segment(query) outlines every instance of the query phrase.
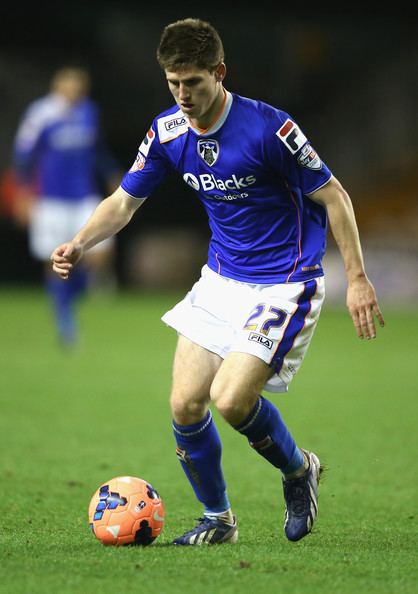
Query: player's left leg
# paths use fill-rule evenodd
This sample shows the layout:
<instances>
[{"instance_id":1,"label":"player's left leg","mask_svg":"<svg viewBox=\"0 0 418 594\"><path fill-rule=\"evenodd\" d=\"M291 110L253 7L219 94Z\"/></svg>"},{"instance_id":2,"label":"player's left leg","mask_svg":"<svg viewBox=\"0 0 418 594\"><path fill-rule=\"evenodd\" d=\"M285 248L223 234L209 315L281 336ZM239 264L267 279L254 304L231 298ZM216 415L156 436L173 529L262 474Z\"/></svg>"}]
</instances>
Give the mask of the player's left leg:
<instances>
[{"instance_id":1,"label":"player's left leg","mask_svg":"<svg viewBox=\"0 0 418 594\"><path fill-rule=\"evenodd\" d=\"M267 399L259 395L273 372L265 362L252 354L232 352L226 357L215 378L211 390L211 397L220 413L237 431L246 436L251 446L272 465L281 470L283 477L287 516L284 530L289 540L298 540L310 532L317 512L317 484L319 480L319 462L316 456L299 448L276 407Z\"/></svg>"},{"instance_id":2,"label":"player's left leg","mask_svg":"<svg viewBox=\"0 0 418 594\"><path fill-rule=\"evenodd\" d=\"M256 356L246 353L232 352L226 357L214 379L211 389L211 398L221 415L238 431L247 437L252 447L273 465L278 468L286 475L303 472L305 462L303 453L297 446L278 410L270 401L260 395L266 383L273 372L267 364Z\"/></svg>"},{"instance_id":3,"label":"player's left leg","mask_svg":"<svg viewBox=\"0 0 418 594\"><path fill-rule=\"evenodd\" d=\"M271 463L282 471L286 509L285 532L288 540L298 540L310 532L317 513L317 488L321 470L318 457L297 447L278 410L271 402L260 396L262 389L275 392L286 391L288 385L300 367L316 326L324 296L324 285L322 277L305 282L257 287L253 292L254 298L251 308L246 314L242 325L236 325L236 337L215 379L211 393L223 415L238 431L246 436L254 449Z\"/></svg>"}]
</instances>

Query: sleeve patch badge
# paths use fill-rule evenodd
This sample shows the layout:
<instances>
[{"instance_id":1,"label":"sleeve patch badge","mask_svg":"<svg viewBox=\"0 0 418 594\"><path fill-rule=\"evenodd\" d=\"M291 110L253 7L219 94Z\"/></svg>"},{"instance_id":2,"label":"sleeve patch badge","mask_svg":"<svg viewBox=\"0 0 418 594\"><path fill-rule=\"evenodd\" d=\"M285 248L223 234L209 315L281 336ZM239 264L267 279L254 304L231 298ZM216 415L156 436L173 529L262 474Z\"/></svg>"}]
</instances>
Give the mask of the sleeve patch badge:
<instances>
[{"instance_id":1,"label":"sleeve patch badge","mask_svg":"<svg viewBox=\"0 0 418 594\"><path fill-rule=\"evenodd\" d=\"M298 157L298 161L299 165L315 170L321 169L322 165L321 159L313 148L310 144L306 144L302 149Z\"/></svg>"},{"instance_id":2,"label":"sleeve patch badge","mask_svg":"<svg viewBox=\"0 0 418 594\"><path fill-rule=\"evenodd\" d=\"M307 138L293 121L288 118L285 123L277 130L276 134L280 140L284 143L289 150L294 154L307 142Z\"/></svg>"},{"instance_id":3,"label":"sleeve patch badge","mask_svg":"<svg viewBox=\"0 0 418 594\"><path fill-rule=\"evenodd\" d=\"M155 136L155 132L150 128L147 133L139 148L140 151L144 157L147 157L149 151L152 143L154 140Z\"/></svg>"},{"instance_id":4,"label":"sleeve patch badge","mask_svg":"<svg viewBox=\"0 0 418 594\"><path fill-rule=\"evenodd\" d=\"M132 172L138 171L143 169L145 165L148 154L152 143L155 137L155 133L151 127L147 133L145 137L139 147L138 152L135 161L129 171Z\"/></svg>"},{"instance_id":5,"label":"sleeve patch badge","mask_svg":"<svg viewBox=\"0 0 418 594\"><path fill-rule=\"evenodd\" d=\"M129 172L133 172L141 170L144 168L146 161L145 157L144 157L140 151L139 151L135 160L135 161L129 171Z\"/></svg>"}]
</instances>

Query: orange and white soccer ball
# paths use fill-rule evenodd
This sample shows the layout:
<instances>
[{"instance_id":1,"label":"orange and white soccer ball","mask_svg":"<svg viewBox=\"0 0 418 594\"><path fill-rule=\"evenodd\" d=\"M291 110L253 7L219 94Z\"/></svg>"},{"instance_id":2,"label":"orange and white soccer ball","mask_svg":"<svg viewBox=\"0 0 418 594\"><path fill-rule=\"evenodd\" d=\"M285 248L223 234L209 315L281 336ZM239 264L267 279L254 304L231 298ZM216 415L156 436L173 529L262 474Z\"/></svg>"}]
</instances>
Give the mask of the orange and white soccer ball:
<instances>
[{"instance_id":1,"label":"orange and white soccer ball","mask_svg":"<svg viewBox=\"0 0 418 594\"><path fill-rule=\"evenodd\" d=\"M102 544L118 546L125 545L141 545L145 546L150 544L162 533L164 522L164 505L157 491L146 481L140 478L129 476L122 476L111 479L100 486L92 497L89 507L89 518L90 526L95 536Z\"/></svg>"}]
</instances>

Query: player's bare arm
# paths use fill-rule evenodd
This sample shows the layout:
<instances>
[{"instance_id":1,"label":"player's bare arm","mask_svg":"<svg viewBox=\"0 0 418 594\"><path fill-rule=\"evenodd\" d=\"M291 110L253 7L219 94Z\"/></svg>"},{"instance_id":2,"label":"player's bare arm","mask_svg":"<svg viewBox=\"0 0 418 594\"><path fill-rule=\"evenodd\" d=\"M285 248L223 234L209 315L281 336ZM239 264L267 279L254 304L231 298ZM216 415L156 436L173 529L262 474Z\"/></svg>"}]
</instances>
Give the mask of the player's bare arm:
<instances>
[{"instance_id":1,"label":"player's bare arm","mask_svg":"<svg viewBox=\"0 0 418 594\"><path fill-rule=\"evenodd\" d=\"M353 321L358 337L368 339L376 337L375 316L379 322L380 326L384 327L384 319L379 307L374 287L366 275L360 240L352 203L348 194L336 178L332 177L327 184L309 196L312 200L321 204L327 209L330 226L344 263L348 283L347 294L347 306Z\"/></svg>"},{"instance_id":2,"label":"player's bare arm","mask_svg":"<svg viewBox=\"0 0 418 594\"><path fill-rule=\"evenodd\" d=\"M114 193L99 204L86 224L71 241L64 243L57 247L51 255L52 268L62 279L67 279L72 269L79 261L82 257L85 251L91 248L98 243L116 234L124 227L128 224L136 210L142 205L146 198L137 199L132 197L119 187Z\"/></svg>"}]
</instances>

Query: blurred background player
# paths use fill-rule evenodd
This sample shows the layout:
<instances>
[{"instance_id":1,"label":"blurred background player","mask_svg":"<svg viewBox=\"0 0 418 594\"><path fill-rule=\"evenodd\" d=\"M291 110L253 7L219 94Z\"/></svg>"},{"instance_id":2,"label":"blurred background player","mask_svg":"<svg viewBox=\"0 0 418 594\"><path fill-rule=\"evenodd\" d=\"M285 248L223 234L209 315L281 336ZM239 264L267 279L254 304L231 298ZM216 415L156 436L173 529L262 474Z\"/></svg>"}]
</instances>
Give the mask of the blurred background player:
<instances>
[{"instance_id":1,"label":"blurred background player","mask_svg":"<svg viewBox=\"0 0 418 594\"><path fill-rule=\"evenodd\" d=\"M87 70L79 67L64 67L54 73L48 94L32 102L26 109L18 128L14 142L12 164L16 187L14 214L16 222L22 226L28 225L30 252L35 259L44 262L45 285L52 302L59 339L63 345L72 345L77 337L77 327L74 307L76 299L86 292L87 288L108 286L114 284L113 269L114 242L107 240L97 245L67 283L50 272L49 258L51 251L58 243L70 239L82 224L84 224L101 199L100 194L113 191L118 186L120 171L117 162L106 146L101 131L98 105L89 97L91 80Z\"/></svg>"}]
</instances>

